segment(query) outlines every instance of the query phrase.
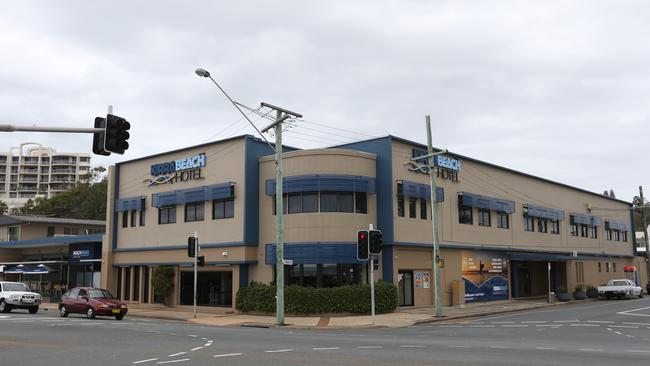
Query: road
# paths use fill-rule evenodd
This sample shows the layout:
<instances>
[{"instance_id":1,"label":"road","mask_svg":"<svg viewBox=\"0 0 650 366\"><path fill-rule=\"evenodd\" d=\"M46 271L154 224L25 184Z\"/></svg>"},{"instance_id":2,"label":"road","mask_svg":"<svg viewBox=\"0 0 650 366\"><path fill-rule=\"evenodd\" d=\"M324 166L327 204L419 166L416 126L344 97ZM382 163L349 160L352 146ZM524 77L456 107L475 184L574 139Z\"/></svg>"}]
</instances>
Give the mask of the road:
<instances>
[{"instance_id":1,"label":"road","mask_svg":"<svg viewBox=\"0 0 650 366\"><path fill-rule=\"evenodd\" d=\"M91 320L72 314L67 318L59 318L55 311L43 311L34 315L16 310L9 314L0 314L0 364L22 366L90 364L95 365L162 365L167 364L190 365L396 365L611 365L626 361L636 364L648 364L650 359L650 299L599 301L464 321L428 323L405 328L343 331L300 330L287 328L209 327L173 321L128 317L121 321L101 317Z\"/></svg>"}]
</instances>

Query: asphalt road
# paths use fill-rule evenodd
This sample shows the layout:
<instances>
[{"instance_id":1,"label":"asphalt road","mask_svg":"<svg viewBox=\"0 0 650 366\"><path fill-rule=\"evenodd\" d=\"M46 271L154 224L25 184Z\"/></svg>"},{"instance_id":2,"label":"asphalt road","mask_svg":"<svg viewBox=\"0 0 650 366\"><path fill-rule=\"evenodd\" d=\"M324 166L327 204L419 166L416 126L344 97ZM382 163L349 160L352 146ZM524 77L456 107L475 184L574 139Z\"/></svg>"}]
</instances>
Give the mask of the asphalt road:
<instances>
[{"instance_id":1,"label":"asphalt road","mask_svg":"<svg viewBox=\"0 0 650 366\"><path fill-rule=\"evenodd\" d=\"M465 321L428 323L407 328L342 331L331 331L232 327L226 328L208 327L180 322L129 317L121 321L110 318L85 319L80 314L61 319L54 311L43 311L33 315L17 310L9 314L0 314L0 364L21 366L90 364L95 365L155 365L164 364L197 365L486 365L610 365L626 362L637 364L650 364L650 299L600 301Z\"/></svg>"}]
</instances>

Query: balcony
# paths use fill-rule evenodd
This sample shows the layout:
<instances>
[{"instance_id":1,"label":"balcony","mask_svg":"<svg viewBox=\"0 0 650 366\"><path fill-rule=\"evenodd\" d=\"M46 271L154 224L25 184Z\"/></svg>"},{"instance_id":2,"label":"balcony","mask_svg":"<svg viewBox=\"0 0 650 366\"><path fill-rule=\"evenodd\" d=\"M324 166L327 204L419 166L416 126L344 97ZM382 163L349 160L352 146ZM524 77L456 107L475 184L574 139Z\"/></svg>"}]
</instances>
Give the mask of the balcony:
<instances>
[{"instance_id":1,"label":"balcony","mask_svg":"<svg viewBox=\"0 0 650 366\"><path fill-rule=\"evenodd\" d=\"M52 169L51 172L51 174L75 174L76 170L74 169Z\"/></svg>"},{"instance_id":2,"label":"balcony","mask_svg":"<svg viewBox=\"0 0 650 366\"><path fill-rule=\"evenodd\" d=\"M22 165L38 165L38 158L26 158L22 160Z\"/></svg>"},{"instance_id":3,"label":"balcony","mask_svg":"<svg viewBox=\"0 0 650 366\"><path fill-rule=\"evenodd\" d=\"M19 172L21 174L38 174L38 169L20 169Z\"/></svg>"},{"instance_id":4,"label":"balcony","mask_svg":"<svg viewBox=\"0 0 650 366\"><path fill-rule=\"evenodd\" d=\"M53 158L51 164L52 165L76 165L77 161L76 158Z\"/></svg>"},{"instance_id":5,"label":"balcony","mask_svg":"<svg viewBox=\"0 0 650 366\"><path fill-rule=\"evenodd\" d=\"M34 177L28 177L20 176L18 180L20 182L34 182L34 183L38 182L38 179Z\"/></svg>"},{"instance_id":6,"label":"balcony","mask_svg":"<svg viewBox=\"0 0 650 366\"><path fill-rule=\"evenodd\" d=\"M36 192L37 190L37 186L35 185L19 185L17 190L20 192L26 192L24 191L31 192Z\"/></svg>"}]
</instances>

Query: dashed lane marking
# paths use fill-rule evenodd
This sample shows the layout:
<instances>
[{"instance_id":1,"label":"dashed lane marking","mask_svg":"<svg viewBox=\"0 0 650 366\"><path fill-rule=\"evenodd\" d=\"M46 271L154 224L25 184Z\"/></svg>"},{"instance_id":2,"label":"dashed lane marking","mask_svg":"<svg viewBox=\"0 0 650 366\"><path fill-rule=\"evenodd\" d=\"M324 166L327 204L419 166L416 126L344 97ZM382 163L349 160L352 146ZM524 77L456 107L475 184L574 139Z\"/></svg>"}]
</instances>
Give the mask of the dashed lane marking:
<instances>
[{"instance_id":1,"label":"dashed lane marking","mask_svg":"<svg viewBox=\"0 0 650 366\"><path fill-rule=\"evenodd\" d=\"M575 323L580 322L580 321L576 319L574 320L559 320L553 322L555 323Z\"/></svg>"},{"instance_id":2,"label":"dashed lane marking","mask_svg":"<svg viewBox=\"0 0 650 366\"><path fill-rule=\"evenodd\" d=\"M547 323L547 321L523 321L520 323L525 324L540 324Z\"/></svg>"},{"instance_id":3,"label":"dashed lane marking","mask_svg":"<svg viewBox=\"0 0 650 366\"><path fill-rule=\"evenodd\" d=\"M243 354L241 353L232 353L228 354L221 354L213 355L213 357L217 358L226 357L230 357L239 356Z\"/></svg>"},{"instance_id":4,"label":"dashed lane marking","mask_svg":"<svg viewBox=\"0 0 650 366\"><path fill-rule=\"evenodd\" d=\"M333 350L337 350L341 348L339 347L315 347L317 348L312 348L312 350L318 351Z\"/></svg>"},{"instance_id":5,"label":"dashed lane marking","mask_svg":"<svg viewBox=\"0 0 650 366\"><path fill-rule=\"evenodd\" d=\"M512 321L501 321L497 322L491 322L491 324L513 324L516 322Z\"/></svg>"},{"instance_id":6,"label":"dashed lane marking","mask_svg":"<svg viewBox=\"0 0 650 366\"><path fill-rule=\"evenodd\" d=\"M562 324L537 324L534 326L539 327L546 327L557 328L562 327Z\"/></svg>"},{"instance_id":7,"label":"dashed lane marking","mask_svg":"<svg viewBox=\"0 0 650 366\"><path fill-rule=\"evenodd\" d=\"M603 351L603 349L587 348L581 348L577 350L587 352L598 351Z\"/></svg>"},{"instance_id":8,"label":"dashed lane marking","mask_svg":"<svg viewBox=\"0 0 650 366\"><path fill-rule=\"evenodd\" d=\"M196 351L205 348L202 346L198 346L200 347L196 347L190 350L190 351L194 352L192 351Z\"/></svg>"},{"instance_id":9,"label":"dashed lane marking","mask_svg":"<svg viewBox=\"0 0 650 366\"><path fill-rule=\"evenodd\" d=\"M528 327L528 325L522 324L514 324L510 325L504 325L501 327Z\"/></svg>"},{"instance_id":10,"label":"dashed lane marking","mask_svg":"<svg viewBox=\"0 0 650 366\"><path fill-rule=\"evenodd\" d=\"M421 345L401 345L400 348L425 348L425 346Z\"/></svg>"},{"instance_id":11,"label":"dashed lane marking","mask_svg":"<svg viewBox=\"0 0 650 366\"><path fill-rule=\"evenodd\" d=\"M359 346L356 348L361 349L380 349L384 347L382 346Z\"/></svg>"},{"instance_id":12,"label":"dashed lane marking","mask_svg":"<svg viewBox=\"0 0 650 366\"><path fill-rule=\"evenodd\" d=\"M168 357L174 357L182 355L188 353L186 352L180 352L176 353L168 355Z\"/></svg>"},{"instance_id":13,"label":"dashed lane marking","mask_svg":"<svg viewBox=\"0 0 650 366\"><path fill-rule=\"evenodd\" d=\"M165 361L160 361L156 363L158 364L165 364L174 363L190 361L190 359L188 358L184 359L181 359Z\"/></svg>"},{"instance_id":14,"label":"dashed lane marking","mask_svg":"<svg viewBox=\"0 0 650 366\"><path fill-rule=\"evenodd\" d=\"M626 334L626 337L633 338L635 337L633 336L628 334L627 336Z\"/></svg>"},{"instance_id":15,"label":"dashed lane marking","mask_svg":"<svg viewBox=\"0 0 650 366\"><path fill-rule=\"evenodd\" d=\"M266 353L277 353L290 352L295 351L292 349L282 349L278 350L271 350L263 351Z\"/></svg>"},{"instance_id":16,"label":"dashed lane marking","mask_svg":"<svg viewBox=\"0 0 650 366\"><path fill-rule=\"evenodd\" d=\"M536 347L537 350L557 350L557 348L553 347Z\"/></svg>"},{"instance_id":17,"label":"dashed lane marking","mask_svg":"<svg viewBox=\"0 0 650 366\"><path fill-rule=\"evenodd\" d=\"M496 326L494 325L472 325L468 327L472 328L493 328Z\"/></svg>"},{"instance_id":18,"label":"dashed lane marking","mask_svg":"<svg viewBox=\"0 0 650 366\"><path fill-rule=\"evenodd\" d=\"M638 326L622 325L612 325L609 327L614 328L623 328L632 329L636 329L640 328Z\"/></svg>"},{"instance_id":19,"label":"dashed lane marking","mask_svg":"<svg viewBox=\"0 0 650 366\"><path fill-rule=\"evenodd\" d=\"M209 342L203 345L205 346L202 347L208 347L212 345L212 344L213 343Z\"/></svg>"},{"instance_id":20,"label":"dashed lane marking","mask_svg":"<svg viewBox=\"0 0 650 366\"><path fill-rule=\"evenodd\" d=\"M198 335L190 334L189 333L188 337L198 338Z\"/></svg>"},{"instance_id":21,"label":"dashed lane marking","mask_svg":"<svg viewBox=\"0 0 650 366\"><path fill-rule=\"evenodd\" d=\"M611 321L598 321L588 320L587 323L591 323L608 324L615 324L615 322Z\"/></svg>"},{"instance_id":22,"label":"dashed lane marking","mask_svg":"<svg viewBox=\"0 0 650 366\"><path fill-rule=\"evenodd\" d=\"M624 322L621 324L630 325L635 325L646 326L650 326L650 323L642 323L628 322Z\"/></svg>"},{"instance_id":23,"label":"dashed lane marking","mask_svg":"<svg viewBox=\"0 0 650 366\"><path fill-rule=\"evenodd\" d=\"M437 327L439 328L461 328L464 326L458 325L443 325L441 326Z\"/></svg>"},{"instance_id":24,"label":"dashed lane marking","mask_svg":"<svg viewBox=\"0 0 650 366\"><path fill-rule=\"evenodd\" d=\"M622 335L622 333L617 331L615 331L616 334L621 335Z\"/></svg>"},{"instance_id":25,"label":"dashed lane marking","mask_svg":"<svg viewBox=\"0 0 650 366\"><path fill-rule=\"evenodd\" d=\"M152 359L148 359L132 362L132 364L138 364L143 363L150 362L158 360L158 358L150 358Z\"/></svg>"},{"instance_id":26,"label":"dashed lane marking","mask_svg":"<svg viewBox=\"0 0 650 366\"><path fill-rule=\"evenodd\" d=\"M448 348L471 348L470 346L462 345L452 345L448 346Z\"/></svg>"},{"instance_id":27,"label":"dashed lane marking","mask_svg":"<svg viewBox=\"0 0 650 366\"><path fill-rule=\"evenodd\" d=\"M571 327L600 327L600 324L570 324Z\"/></svg>"}]
</instances>

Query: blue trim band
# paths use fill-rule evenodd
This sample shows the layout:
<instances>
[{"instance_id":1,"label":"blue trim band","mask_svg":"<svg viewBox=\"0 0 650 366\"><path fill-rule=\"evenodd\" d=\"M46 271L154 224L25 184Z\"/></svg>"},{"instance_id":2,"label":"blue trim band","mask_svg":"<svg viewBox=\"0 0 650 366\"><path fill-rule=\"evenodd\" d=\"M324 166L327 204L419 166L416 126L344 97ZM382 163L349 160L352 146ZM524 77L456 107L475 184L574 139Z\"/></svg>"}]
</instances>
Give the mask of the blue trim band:
<instances>
[{"instance_id":1,"label":"blue trim band","mask_svg":"<svg viewBox=\"0 0 650 366\"><path fill-rule=\"evenodd\" d=\"M178 245L156 246L150 246L130 248L117 248L112 251L114 252L128 252L151 251L159 251L172 250L187 249L187 244L176 244ZM200 242L200 247L205 249L212 248L239 247L252 246L258 246L254 244L246 244L243 242L235 242L233 243L209 243L201 244Z\"/></svg>"},{"instance_id":2,"label":"blue trim band","mask_svg":"<svg viewBox=\"0 0 650 366\"><path fill-rule=\"evenodd\" d=\"M115 263L111 266L116 267L120 267L143 266L193 266L195 262L139 262L135 263ZM249 260L245 261L222 261L224 262L206 261L205 264L208 265L213 265L217 266L228 265L237 265L252 264L256 264L259 262L256 260Z\"/></svg>"},{"instance_id":3,"label":"blue trim band","mask_svg":"<svg viewBox=\"0 0 650 366\"><path fill-rule=\"evenodd\" d=\"M59 237L40 238L36 239L2 242L0 244L0 248L5 248L9 249L14 248L41 247L39 246L54 246L67 245L73 243L96 242L101 242L103 234L96 234L92 235L67 236Z\"/></svg>"}]
</instances>

